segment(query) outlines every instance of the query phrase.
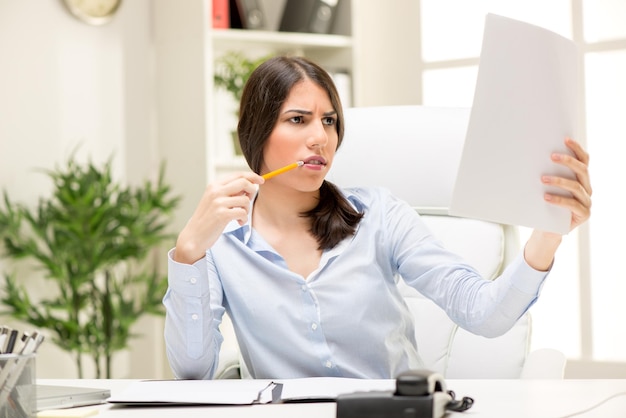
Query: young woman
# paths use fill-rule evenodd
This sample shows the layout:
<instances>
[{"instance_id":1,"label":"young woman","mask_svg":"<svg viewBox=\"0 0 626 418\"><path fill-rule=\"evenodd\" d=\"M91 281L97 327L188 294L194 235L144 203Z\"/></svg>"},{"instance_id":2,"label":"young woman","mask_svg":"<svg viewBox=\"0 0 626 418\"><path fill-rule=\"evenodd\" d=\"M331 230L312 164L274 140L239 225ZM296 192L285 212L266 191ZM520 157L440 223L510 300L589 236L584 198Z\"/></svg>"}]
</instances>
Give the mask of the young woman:
<instances>
[{"instance_id":1,"label":"young woman","mask_svg":"<svg viewBox=\"0 0 626 418\"><path fill-rule=\"evenodd\" d=\"M252 171L233 174L208 185L196 209L169 254L169 288L163 300L166 310L165 341L170 364L177 378L208 379L214 377L222 338L218 328L225 311L231 316L247 371L255 378L285 378L323 376L393 378L403 371L422 367L414 335L413 320L393 280L398 274L410 285L442 307L455 322L478 335L496 336L506 332L537 298L562 237L558 234L534 231L521 254L496 281L486 280L456 255L446 250L430 233L417 213L407 204L379 188L340 189L324 179L343 138L344 124L341 104L333 82L324 70L304 58L278 57L266 61L251 76L242 95L238 133L244 155ZM577 142L567 138L566 143L576 157L558 154L552 157L554 163L568 167L577 175L575 180L548 176L541 180L570 193L572 198L546 194L546 201L570 209L572 230L590 217L591 191L587 166L589 157ZM265 180L262 175L301 160L302 165Z\"/></svg>"}]
</instances>

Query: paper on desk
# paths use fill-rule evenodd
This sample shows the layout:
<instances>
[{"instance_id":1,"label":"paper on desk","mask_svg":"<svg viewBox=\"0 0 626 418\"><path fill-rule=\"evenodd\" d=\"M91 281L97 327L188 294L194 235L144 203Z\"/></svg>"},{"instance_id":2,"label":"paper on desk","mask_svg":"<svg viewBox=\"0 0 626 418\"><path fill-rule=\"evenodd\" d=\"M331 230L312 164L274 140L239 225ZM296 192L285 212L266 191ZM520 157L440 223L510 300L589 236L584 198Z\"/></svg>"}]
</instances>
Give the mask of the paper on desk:
<instances>
[{"instance_id":1,"label":"paper on desk","mask_svg":"<svg viewBox=\"0 0 626 418\"><path fill-rule=\"evenodd\" d=\"M552 162L550 156L552 152L570 153L563 143L565 137L579 138L579 107L577 90L578 68L578 51L573 41L539 27L489 13L486 18L476 89L463 151L450 207L450 214L527 227L565 234L569 231L570 215L568 210L548 204L543 198L544 192L558 190L544 186L540 179L543 174L573 177L573 172Z\"/></svg>"},{"instance_id":2,"label":"paper on desk","mask_svg":"<svg viewBox=\"0 0 626 418\"><path fill-rule=\"evenodd\" d=\"M395 379L357 379L318 377L316 378L284 379L270 380L263 379L255 380L250 379L202 380L150 380L134 382L123 392L110 397L106 402L120 404L141 404L158 405L181 404L230 405L245 405L277 401L266 397L264 402L261 395L273 383L282 384L280 400L285 401L307 401L334 400L340 395L359 391L382 390L395 390Z\"/></svg>"},{"instance_id":3,"label":"paper on desk","mask_svg":"<svg viewBox=\"0 0 626 418\"><path fill-rule=\"evenodd\" d=\"M347 378L319 377L314 377L310 378L286 379L276 380L283 385L282 394L281 398L285 401L306 400L334 400L340 395L364 391L384 391L395 390L396 381L393 379L369 379Z\"/></svg>"},{"instance_id":4,"label":"paper on desk","mask_svg":"<svg viewBox=\"0 0 626 418\"><path fill-rule=\"evenodd\" d=\"M259 395L268 385L270 381L262 380L226 379L224 380L150 380L133 382L125 391L109 398L106 402L126 404L191 404L240 405L253 404L258 399Z\"/></svg>"},{"instance_id":5,"label":"paper on desk","mask_svg":"<svg viewBox=\"0 0 626 418\"><path fill-rule=\"evenodd\" d=\"M39 418L85 418L95 416L100 412L96 409L74 408L66 408L64 409L59 409L38 411L36 417Z\"/></svg>"}]
</instances>

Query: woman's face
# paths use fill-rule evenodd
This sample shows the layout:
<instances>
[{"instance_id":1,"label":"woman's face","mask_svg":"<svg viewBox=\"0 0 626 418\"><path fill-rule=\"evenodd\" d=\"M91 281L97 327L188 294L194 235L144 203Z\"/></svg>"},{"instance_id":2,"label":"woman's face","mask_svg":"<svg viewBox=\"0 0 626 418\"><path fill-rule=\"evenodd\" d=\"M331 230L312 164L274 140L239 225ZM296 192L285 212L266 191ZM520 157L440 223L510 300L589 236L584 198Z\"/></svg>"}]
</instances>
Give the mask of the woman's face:
<instances>
[{"instance_id":1,"label":"woman's face","mask_svg":"<svg viewBox=\"0 0 626 418\"><path fill-rule=\"evenodd\" d=\"M264 147L264 156L261 174L277 169L297 161L305 161L303 166L272 178L268 182L280 182L302 191L311 191L318 190L332 163L338 143L337 124L337 114L331 103L328 93L322 88L307 78L293 86L280 110L277 121Z\"/></svg>"}]
</instances>

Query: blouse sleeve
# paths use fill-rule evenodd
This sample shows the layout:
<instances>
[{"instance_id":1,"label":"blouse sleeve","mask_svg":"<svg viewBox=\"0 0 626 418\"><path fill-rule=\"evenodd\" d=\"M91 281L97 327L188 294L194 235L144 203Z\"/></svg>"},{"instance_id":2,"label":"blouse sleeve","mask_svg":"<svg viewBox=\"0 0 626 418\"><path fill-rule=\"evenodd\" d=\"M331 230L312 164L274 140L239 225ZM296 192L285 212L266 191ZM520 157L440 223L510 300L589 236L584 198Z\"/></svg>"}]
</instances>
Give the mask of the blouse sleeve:
<instances>
[{"instance_id":1,"label":"blouse sleeve","mask_svg":"<svg viewBox=\"0 0 626 418\"><path fill-rule=\"evenodd\" d=\"M166 311L164 336L169 363L176 378L185 379L210 379L214 377L218 363L219 352L223 339L219 329L224 311L222 304L223 298L222 288L208 255L192 265L178 263L173 260L174 248L168 254L168 289L163 300Z\"/></svg>"},{"instance_id":2,"label":"blouse sleeve","mask_svg":"<svg viewBox=\"0 0 626 418\"><path fill-rule=\"evenodd\" d=\"M396 263L397 271L407 284L440 306L455 323L473 333L489 337L499 336L509 330L537 299L548 272L535 271L524 261L523 254L519 254L500 276L493 280L484 279L477 271L458 255L446 249L440 241L435 238L417 212L406 203L390 197L385 213L391 259Z\"/></svg>"}]
</instances>

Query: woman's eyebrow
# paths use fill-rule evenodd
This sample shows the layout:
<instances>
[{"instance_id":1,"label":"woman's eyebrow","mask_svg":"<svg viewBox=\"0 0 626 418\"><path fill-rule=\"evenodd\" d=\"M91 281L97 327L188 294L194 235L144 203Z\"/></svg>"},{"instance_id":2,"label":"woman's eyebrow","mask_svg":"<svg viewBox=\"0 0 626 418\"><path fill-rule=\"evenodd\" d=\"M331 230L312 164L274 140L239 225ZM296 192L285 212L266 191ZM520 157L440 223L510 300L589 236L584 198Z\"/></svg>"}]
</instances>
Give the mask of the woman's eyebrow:
<instances>
[{"instance_id":1,"label":"woman's eyebrow","mask_svg":"<svg viewBox=\"0 0 626 418\"><path fill-rule=\"evenodd\" d=\"M301 109L288 109L283 112L283 114L292 113L296 113L306 115L311 115L312 113L313 112Z\"/></svg>"},{"instance_id":2,"label":"woman's eyebrow","mask_svg":"<svg viewBox=\"0 0 626 418\"><path fill-rule=\"evenodd\" d=\"M311 111L300 109L288 109L283 112L283 114L292 113L296 113L304 115L311 115L314 113ZM324 117L333 116L337 114L338 113L334 110L326 112L323 115Z\"/></svg>"}]
</instances>

